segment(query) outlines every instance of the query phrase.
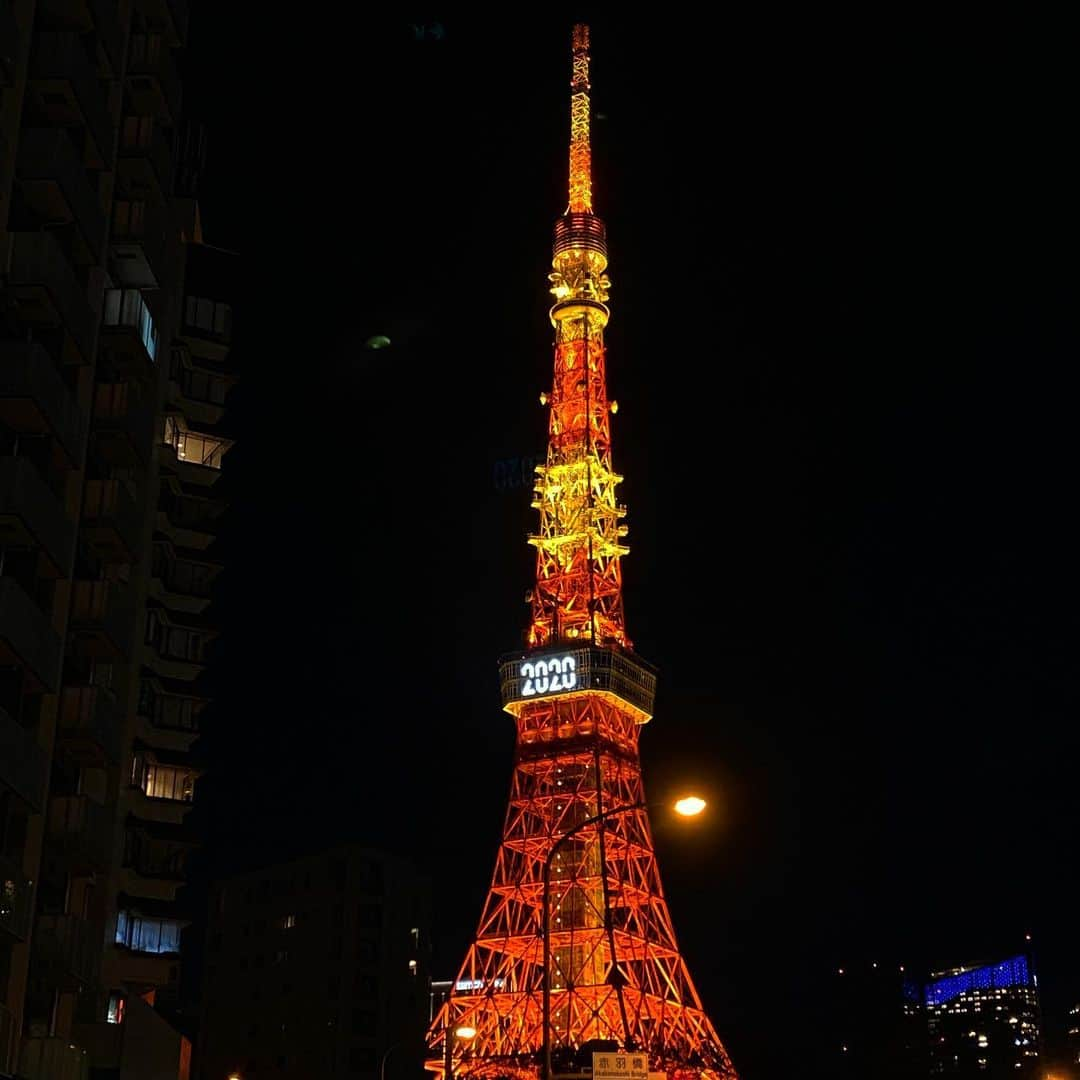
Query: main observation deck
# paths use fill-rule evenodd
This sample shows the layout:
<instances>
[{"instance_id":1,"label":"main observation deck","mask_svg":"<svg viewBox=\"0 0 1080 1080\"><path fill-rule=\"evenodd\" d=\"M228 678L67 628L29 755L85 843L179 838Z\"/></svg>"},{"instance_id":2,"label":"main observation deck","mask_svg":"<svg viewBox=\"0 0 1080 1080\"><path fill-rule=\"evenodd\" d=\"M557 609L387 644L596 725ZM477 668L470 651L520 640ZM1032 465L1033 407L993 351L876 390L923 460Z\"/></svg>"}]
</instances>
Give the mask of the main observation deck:
<instances>
[{"instance_id":1,"label":"main observation deck","mask_svg":"<svg viewBox=\"0 0 1080 1080\"><path fill-rule=\"evenodd\" d=\"M608 699L630 711L637 723L645 724L653 715L657 670L635 654L624 649L583 644L563 645L505 655L499 663L501 697L504 711L516 716L528 705L539 700L594 695Z\"/></svg>"}]
</instances>

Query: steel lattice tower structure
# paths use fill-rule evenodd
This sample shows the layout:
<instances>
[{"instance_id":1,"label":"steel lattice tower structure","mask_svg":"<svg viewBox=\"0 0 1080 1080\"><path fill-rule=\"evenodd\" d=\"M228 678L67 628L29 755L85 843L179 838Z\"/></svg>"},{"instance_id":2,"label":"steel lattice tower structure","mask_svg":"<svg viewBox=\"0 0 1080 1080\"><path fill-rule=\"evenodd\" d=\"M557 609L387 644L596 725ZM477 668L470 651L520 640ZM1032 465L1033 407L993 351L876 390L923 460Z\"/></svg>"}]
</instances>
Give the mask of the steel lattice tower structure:
<instances>
[{"instance_id":1,"label":"steel lattice tower structure","mask_svg":"<svg viewBox=\"0 0 1080 1080\"><path fill-rule=\"evenodd\" d=\"M500 661L503 706L517 721L517 742L509 805L493 878L477 932L449 997L429 1030L430 1069L443 1072L448 1030L473 1026L477 1034L467 1045L451 1043L454 1075L533 1078L542 1073L543 933L550 934L552 1040L557 1057L596 1039L648 1054L650 1069L681 1079L736 1076L729 1059L701 1004L677 945L661 884L646 809L616 814L562 842L552 858L549 928L543 928L543 867L556 842L571 829L609 809L645 803L638 748L639 728L652 717L656 672L631 650L622 606L620 557L628 552L611 455L610 419L616 408L606 395L604 330L609 318L605 226L591 209L589 27L578 24L573 32L569 206L554 228L551 319L555 338L553 388L540 399L550 406L547 463L537 468L534 506L539 512L536 578L526 650Z\"/></svg>"}]
</instances>

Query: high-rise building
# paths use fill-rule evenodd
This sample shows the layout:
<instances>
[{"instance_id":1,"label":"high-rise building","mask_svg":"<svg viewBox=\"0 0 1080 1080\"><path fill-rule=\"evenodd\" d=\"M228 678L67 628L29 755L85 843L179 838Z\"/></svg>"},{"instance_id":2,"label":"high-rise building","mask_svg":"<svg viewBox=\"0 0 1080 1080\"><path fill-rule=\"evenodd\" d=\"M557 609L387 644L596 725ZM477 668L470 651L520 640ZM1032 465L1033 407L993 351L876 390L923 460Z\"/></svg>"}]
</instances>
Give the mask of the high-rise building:
<instances>
[{"instance_id":1,"label":"high-rise building","mask_svg":"<svg viewBox=\"0 0 1080 1080\"><path fill-rule=\"evenodd\" d=\"M189 147L182 147L184 187L174 188L181 101L175 54L187 37L185 0L16 0L0 4L0 878L0 1068L27 1078L83 1075L88 1067L169 1070L184 1074L190 1047L160 1015L177 981L179 936L185 917L175 898L193 840L183 825L199 771L189 752L204 700L198 679L214 629L204 610L217 562L208 550L221 507L214 488L229 441L220 433L224 395L233 378L229 362L229 255L203 245Z\"/></svg>"},{"instance_id":2,"label":"high-rise building","mask_svg":"<svg viewBox=\"0 0 1080 1080\"><path fill-rule=\"evenodd\" d=\"M269 1075L285 1078L375 1076L382 1071L386 1080L415 1075L421 1070L423 1035L429 1018L430 885L408 862L380 852L351 845L256 870L217 883L211 892L198 1074L208 1078Z\"/></svg>"},{"instance_id":3,"label":"high-rise building","mask_svg":"<svg viewBox=\"0 0 1080 1080\"><path fill-rule=\"evenodd\" d=\"M539 512L536 572L525 651L505 657L499 666L503 706L516 720L517 739L508 810L491 886L477 932L448 998L429 1030L430 1069L443 1073L522 1077L592 1067L590 1051L632 1050L609 1061L681 1077L734 1077L728 1056L702 1005L678 946L661 885L642 782L637 740L653 713L656 673L632 648L623 612L621 558L627 552L610 439L616 404L607 397L604 332L610 316L605 225L592 209L588 27L578 24L573 33L568 211L555 222L551 284L554 337L553 383L540 400L550 407L547 461L536 469L534 506Z\"/></svg>"},{"instance_id":4,"label":"high-rise building","mask_svg":"<svg viewBox=\"0 0 1080 1080\"><path fill-rule=\"evenodd\" d=\"M922 993L928 1032L931 1075L953 1077L1040 1077L1042 1042L1039 995L1033 961L1029 954L1021 954L993 964L960 967L932 974Z\"/></svg>"}]
</instances>

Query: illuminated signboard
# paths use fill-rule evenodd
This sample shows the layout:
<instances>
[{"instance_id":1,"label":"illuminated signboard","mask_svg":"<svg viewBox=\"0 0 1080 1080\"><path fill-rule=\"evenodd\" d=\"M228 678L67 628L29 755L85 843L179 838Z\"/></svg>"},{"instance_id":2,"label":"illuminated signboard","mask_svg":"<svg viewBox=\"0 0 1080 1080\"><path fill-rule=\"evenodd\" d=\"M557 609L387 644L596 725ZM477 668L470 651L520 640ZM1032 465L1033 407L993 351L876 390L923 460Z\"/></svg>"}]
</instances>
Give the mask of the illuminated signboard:
<instances>
[{"instance_id":1,"label":"illuminated signboard","mask_svg":"<svg viewBox=\"0 0 1080 1080\"><path fill-rule=\"evenodd\" d=\"M521 688L521 697L527 697L562 691L572 690L577 686L576 659L571 655L544 659L526 660L520 666Z\"/></svg>"}]
</instances>

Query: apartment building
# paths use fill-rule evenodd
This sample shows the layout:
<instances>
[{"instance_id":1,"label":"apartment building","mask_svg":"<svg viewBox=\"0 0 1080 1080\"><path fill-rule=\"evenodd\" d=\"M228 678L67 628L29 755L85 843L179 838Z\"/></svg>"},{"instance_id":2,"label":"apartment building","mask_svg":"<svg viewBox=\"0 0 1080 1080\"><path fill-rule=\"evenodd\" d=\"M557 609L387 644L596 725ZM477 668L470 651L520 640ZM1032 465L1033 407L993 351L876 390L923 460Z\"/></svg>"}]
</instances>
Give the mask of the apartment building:
<instances>
[{"instance_id":1,"label":"apartment building","mask_svg":"<svg viewBox=\"0 0 1080 1080\"><path fill-rule=\"evenodd\" d=\"M236 376L230 364L231 303L236 257L203 243L196 192L202 136L182 123L177 58L188 32L185 0L0 0L0 1074L26 1078L185 1074L191 1046L166 1020L178 981L184 864L197 841L185 824L202 767L192 752L205 699L201 677L216 630L206 612L219 564L212 549L223 504L215 488L230 441L222 432L226 395Z\"/></svg>"}]
</instances>

